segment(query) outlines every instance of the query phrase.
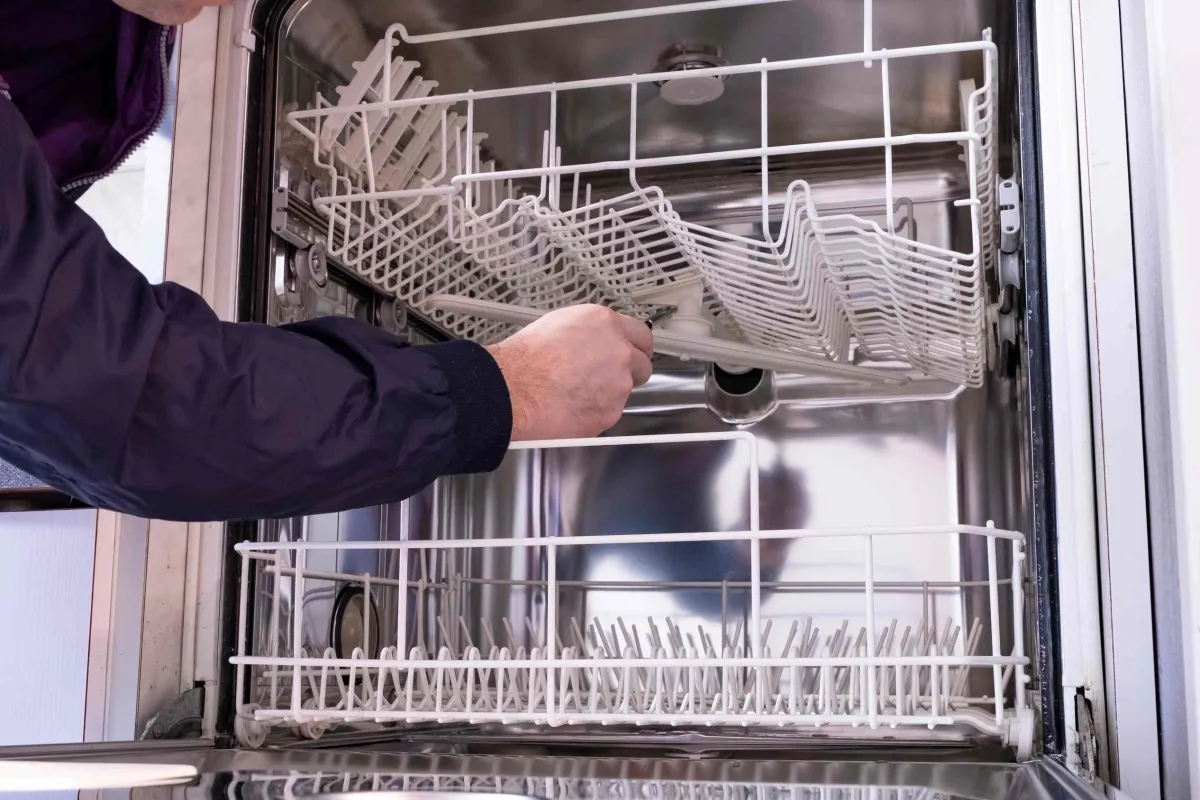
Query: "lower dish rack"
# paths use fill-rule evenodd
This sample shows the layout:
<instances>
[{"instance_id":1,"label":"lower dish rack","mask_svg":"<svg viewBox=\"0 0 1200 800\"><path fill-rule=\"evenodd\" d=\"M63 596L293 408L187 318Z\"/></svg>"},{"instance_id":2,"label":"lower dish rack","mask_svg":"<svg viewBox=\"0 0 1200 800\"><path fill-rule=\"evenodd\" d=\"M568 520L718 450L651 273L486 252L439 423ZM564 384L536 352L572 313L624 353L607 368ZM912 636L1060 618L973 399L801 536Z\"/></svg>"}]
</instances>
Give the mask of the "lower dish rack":
<instances>
[{"instance_id":1,"label":"lower dish rack","mask_svg":"<svg viewBox=\"0 0 1200 800\"><path fill-rule=\"evenodd\" d=\"M1029 660L1024 653L1024 537L1018 532L962 525L885 528L761 530L758 523L758 445L748 432L621 437L513 445L538 457L562 450L722 442L741 453L749 527L743 530L569 536L532 528L491 539L413 539L365 542L276 541L238 545L241 573L236 727L244 744L258 745L273 728L315 737L337 725L396 726L415 724L651 727L665 729L755 728L831 734L852 729L884 735L901 729L968 730L1001 740L1028 754L1033 742L1033 713L1026 700ZM715 579L657 580L580 578L581 558L600 564L613 547L640 554L645 561L686 561L700 545L720 547L749 569L728 568ZM983 543L988 578L968 584L938 573L894 575L889 554L913 548L952 550L968 539ZM814 559L839 555L820 580L768 571L781 548L811 547ZM336 615L332 631L314 609L336 597L353 613ZM370 554L372 569L347 570L345 555ZM514 602L498 604L499 592L519 593ZM968 608L966 591L985 598ZM666 587L685 594L654 595Z\"/></svg>"}]
</instances>

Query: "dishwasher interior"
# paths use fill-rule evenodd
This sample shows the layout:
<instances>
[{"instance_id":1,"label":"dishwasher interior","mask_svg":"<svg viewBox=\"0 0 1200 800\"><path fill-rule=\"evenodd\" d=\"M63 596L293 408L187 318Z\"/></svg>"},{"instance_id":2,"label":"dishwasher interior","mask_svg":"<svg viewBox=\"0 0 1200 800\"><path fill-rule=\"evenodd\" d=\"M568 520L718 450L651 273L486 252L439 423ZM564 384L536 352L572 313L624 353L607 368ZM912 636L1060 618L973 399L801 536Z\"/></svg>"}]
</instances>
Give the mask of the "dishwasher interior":
<instances>
[{"instance_id":1,"label":"dishwasher interior","mask_svg":"<svg viewBox=\"0 0 1200 800\"><path fill-rule=\"evenodd\" d=\"M722 0L645 9L632 3L515 3L307 0L276 9L264 100L274 112L264 169L273 189L258 271L243 277L255 316L277 325L332 313L360 318L424 344L458 336L489 344L514 331L510 306L539 309L596 301L647 321L679 346L660 348L651 382L635 392L619 425L598 440L515 445L496 473L445 478L410 500L385 507L259 523L238 551L235 731L244 746L381 731L432 739L656 747L998 747L1020 760L1040 752L1046 665L1037 566L1030 397L1040 390L1023 349L1016 77L1013 8L982 0L937 9L918 1Z\"/></svg>"}]
</instances>

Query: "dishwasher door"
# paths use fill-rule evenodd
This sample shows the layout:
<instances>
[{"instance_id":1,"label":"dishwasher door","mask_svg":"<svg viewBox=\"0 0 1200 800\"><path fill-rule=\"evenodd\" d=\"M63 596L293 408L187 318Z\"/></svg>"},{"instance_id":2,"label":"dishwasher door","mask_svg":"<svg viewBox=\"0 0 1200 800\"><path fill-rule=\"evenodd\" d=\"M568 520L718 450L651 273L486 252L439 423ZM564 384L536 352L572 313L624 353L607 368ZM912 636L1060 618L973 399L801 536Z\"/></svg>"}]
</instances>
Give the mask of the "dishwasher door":
<instances>
[{"instance_id":1,"label":"dishwasher door","mask_svg":"<svg viewBox=\"0 0 1200 800\"><path fill-rule=\"evenodd\" d=\"M1131 796L1097 781L1085 781L1051 758L1020 764L980 764L948 757L933 761L915 757L842 761L828 758L771 760L758 753L731 759L678 759L651 754L564 756L525 751L506 754L469 753L452 748L362 744L332 749L308 750L227 750L148 747L101 755L64 752L40 756L40 761L0 761L0 788L33 791L152 791L184 800L298 800L326 798L360 798L364 800L648 800L1004 800L1100 800L1119 800Z\"/></svg>"},{"instance_id":2,"label":"dishwasher door","mask_svg":"<svg viewBox=\"0 0 1200 800\"><path fill-rule=\"evenodd\" d=\"M1120 30L1092 16L1082 26L1078 9L1066 0L1014 3L1016 53L1009 66L1019 73L1023 104L1012 125L1021 132L1022 227L1025 235L1024 346L1030 381L1034 439L1029 450L1034 498L1033 534L1038 547L1039 666L1045 682L1041 699L1044 749L1080 770L1118 776L1122 785L1139 785L1138 796L1157 796L1158 737L1143 734L1157 728L1158 690L1154 678L1153 647L1145 647L1150 596L1144 527L1115 542L1097 533L1096 485L1102 478L1101 509L1108 513L1123 502L1122 526L1135 523L1139 484L1144 507L1145 484L1114 470L1134 468L1144 460L1140 443L1141 408L1107 405L1096 400L1099 352L1120 334L1137 336L1125 327L1098 339L1099 325L1113 318L1105 288L1128 286L1105 272L1094 248L1086 259L1081 230L1114 230L1111 218L1081 201L1079 148L1100 125L1083 113L1101 103L1110 75L1094 75L1072 56L1085 41L1110 45ZM264 107L261 88L273 79L272 42L289 3L240 1L218 12L212 9L184 28L180 46L180 86L165 277L195 288L226 319L261 320L266 303L261 249L254 228L272 213L270 152L275 144L270 109ZM214 738L231 734L234 677L227 661L236 640L236 566L231 544L255 537L255 525L180 525L151 521L144 570L147 602L141 633L139 718L148 723L177 696L194 689L203 733ZM1131 364L1127 349L1103 365L1119 384ZM1076 82L1092 90L1076 100ZM344 31L336 28L327 38L331 46ZM1120 615L1111 601L1121 591ZM1134 676L1116 683L1117 673Z\"/></svg>"}]
</instances>

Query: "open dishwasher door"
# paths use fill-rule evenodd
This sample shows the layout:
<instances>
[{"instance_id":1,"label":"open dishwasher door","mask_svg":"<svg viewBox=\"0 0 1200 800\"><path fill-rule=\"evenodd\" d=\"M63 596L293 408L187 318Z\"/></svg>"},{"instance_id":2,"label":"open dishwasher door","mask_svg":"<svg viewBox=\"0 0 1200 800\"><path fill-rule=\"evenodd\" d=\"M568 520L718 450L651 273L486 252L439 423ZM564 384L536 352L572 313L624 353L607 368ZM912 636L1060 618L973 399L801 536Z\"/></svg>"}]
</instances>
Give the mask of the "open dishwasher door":
<instances>
[{"instance_id":1,"label":"open dishwasher door","mask_svg":"<svg viewBox=\"0 0 1200 800\"><path fill-rule=\"evenodd\" d=\"M488 342L510 330L499 322L438 311L427 298L446 293L534 307L599 301L660 325L704 324L711 334L870 370L889 380L867 383L664 359L608 442L515 451L497 475L444 481L402 505L333 515L222 526L151 524L151 552L165 570L154 589L181 616L149 620L183 644L142 658L167 662L146 709L193 688L206 736L251 747L309 737L351 748L363 732L475 753L525 744L552 753L578 744L699 755L779 749L799 771L805 758L885 753L898 776L908 762L1059 757L1084 775L1110 775L1146 798L1159 794L1157 736L1115 736L1108 709L1122 705L1121 724L1157 730L1156 698L1107 697L1101 627L1115 583L1099 586L1089 379L1090 341L1070 334L1091 310L1070 285L1044 274L1043 218L1060 238L1083 213L1078 194L1041 193L1040 135L1079 136L1072 110L1036 107L1029 5L980 0L931 17L919 4L733 0L630 13L630 4L589 3L565 22L555 8L311 0L236 4L184 28L181 61L178 138L166 277L192 284L224 317L280 324L323 314L351 315L422 342L456 335ZM1130 685L1156 692L1148 627L1111 627L1119 668L1150 673ZM1039 49L1075 42L1070 4L1039 4ZM1128 607L1150 598L1135 548L1122 559ZM1056 768L1003 766L1005 792ZM989 796L955 784L926 796ZM1056 64L1056 87L1075 80L1074 65Z\"/></svg>"},{"instance_id":2,"label":"open dishwasher door","mask_svg":"<svg viewBox=\"0 0 1200 800\"><path fill-rule=\"evenodd\" d=\"M221 750L114 756L74 761L68 771L62 761L0 764L0 781L9 777L31 791L122 789L171 792L174 797L252 800L318 800L322 798L360 798L364 800L579 800L635 800L639 798L796 798L828 800L1034 800L1048 797L1081 800L1128 797L1116 789L1083 781L1056 762L1046 759L1019 765L944 761L896 761L765 760L758 757L698 760L656 757L616 757L468 755L426 748L419 752L362 745L331 750L249 751Z\"/></svg>"}]
</instances>

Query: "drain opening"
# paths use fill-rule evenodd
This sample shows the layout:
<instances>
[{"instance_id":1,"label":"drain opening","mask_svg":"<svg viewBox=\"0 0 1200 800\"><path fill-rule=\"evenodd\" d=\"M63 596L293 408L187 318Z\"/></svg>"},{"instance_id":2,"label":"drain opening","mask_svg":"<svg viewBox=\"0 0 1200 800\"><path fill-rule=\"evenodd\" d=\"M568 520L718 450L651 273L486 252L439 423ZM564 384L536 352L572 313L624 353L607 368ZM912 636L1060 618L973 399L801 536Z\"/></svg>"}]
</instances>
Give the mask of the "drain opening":
<instances>
[{"instance_id":1,"label":"drain opening","mask_svg":"<svg viewBox=\"0 0 1200 800\"><path fill-rule=\"evenodd\" d=\"M712 369L715 382L720 389L727 394L735 396L742 396L750 394L762 384L765 376L764 370L756 368L739 373L729 372L714 364Z\"/></svg>"}]
</instances>

